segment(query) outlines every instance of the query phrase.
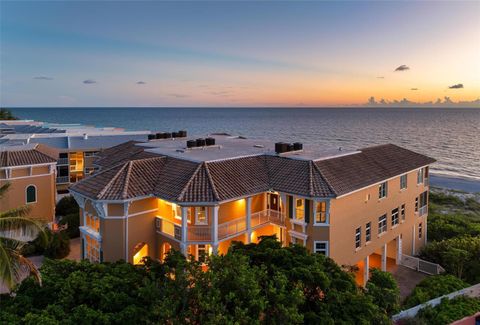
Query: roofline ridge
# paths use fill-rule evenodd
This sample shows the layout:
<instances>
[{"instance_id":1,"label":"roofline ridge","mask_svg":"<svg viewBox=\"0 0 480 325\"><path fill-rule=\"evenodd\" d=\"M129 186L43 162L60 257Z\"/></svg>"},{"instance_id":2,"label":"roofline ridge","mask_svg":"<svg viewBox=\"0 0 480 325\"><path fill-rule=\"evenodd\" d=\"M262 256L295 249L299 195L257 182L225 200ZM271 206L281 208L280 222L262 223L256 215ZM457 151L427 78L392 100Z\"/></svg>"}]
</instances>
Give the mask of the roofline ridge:
<instances>
[{"instance_id":1,"label":"roofline ridge","mask_svg":"<svg viewBox=\"0 0 480 325\"><path fill-rule=\"evenodd\" d=\"M130 177L133 166L133 162L135 161L129 161L128 164L126 178L125 183L123 187L122 196L122 198L126 198L127 197L129 182L130 184Z\"/></svg>"},{"instance_id":2,"label":"roofline ridge","mask_svg":"<svg viewBox=\"0 0 480 325\"><path fill-rule=\"evenodd\" d=\"M312 165L313 163L310 159L309 164L309 192L310 196L313 196L313 169Z\"/></svg>"},{"instance_id":3,"label":"roofline ridge","mask_svg":"<svg viewBox=\"0 0 480 325\"><path fill-rule=\"evenodd\" d=\"M216 200L219 201L220 201L220 198L217 191L209 170L208 164L207 163L203 163L205 164L205 168L209 182Z\"/></svg>"},{"instance_id":4,"label":"roofline ridge","mask_svg":"<svg viewBox=\"0 0 480 325\"><path fill-rule=\"evenodd\" d=\"M193 174L185 185L180 193L177 198L177 201L181 201L183 198L187 189L193 181L193 180L198 173L202 166L202 164L199 164Z\"/></svg>"},{"instance_id":5,"label":"roofline ridge","mask_svg":"<svg viewBox=\"0 0 480 325\"><path fill-rule=\"evenodd\" d=\"M108 182L98 194L97 197L99 197L99 198L105 194L106 190L110 188L114 181L116 181L119 176L123 171L128 164L127 162L126 164L124 164L111 180ZM110 169L108 170L110 170L114 168L114 167ZM104 172L106 172L105 170Z\"/></svg>"},{"instance_id":6,"label":"roofline ridge","mask_svg":"<svg viewBox=\"0 0 480 325\"><path fill-rule=\"evenodd\" d=\"M338 196L338 194L335 190L333 186L331 184L327 177L323 174L319 167L312 161L314 167L323 179L331 191L336 196Z\"/></svg>"}]
</instances>

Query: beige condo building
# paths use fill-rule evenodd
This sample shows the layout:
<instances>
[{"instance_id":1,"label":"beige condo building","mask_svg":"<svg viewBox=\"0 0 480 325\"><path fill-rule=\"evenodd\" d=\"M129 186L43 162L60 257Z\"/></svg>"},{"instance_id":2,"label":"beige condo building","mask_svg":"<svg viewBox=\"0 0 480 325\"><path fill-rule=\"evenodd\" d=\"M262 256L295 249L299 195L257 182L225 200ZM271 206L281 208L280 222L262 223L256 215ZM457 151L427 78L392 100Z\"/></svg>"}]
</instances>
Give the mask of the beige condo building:
<instances>
[{"instance_id":1,"label":"beige condo building","mask_svg":"<svg viewBox=\"0 0 480 325\"><path fill-rule=\"evenodd\" d=\"M349 151L339 150L327 151L312 147L305 148L300 144L275 144L265 141L216 134L215 139L173 139L142 142L128 142L104 151L95 163L101 169L98 173L72 186L70 190L81 207L82 256L93 261L114 261L122 259L138 264L145 255L161 261L169 250L176 249L201 261L205 255L226 253L232 241L257 242L262 235L275 235L284 246L293 243L303 245L310 251L327 255L341 265L356 265L359 269L357 281L364 284L369 275L369 267L377 266L385 270L392 264L399 263L403 255L415 255L426 242L427 230L429 166L434 159L391 144Z\"/></svg>"}]
</instances>

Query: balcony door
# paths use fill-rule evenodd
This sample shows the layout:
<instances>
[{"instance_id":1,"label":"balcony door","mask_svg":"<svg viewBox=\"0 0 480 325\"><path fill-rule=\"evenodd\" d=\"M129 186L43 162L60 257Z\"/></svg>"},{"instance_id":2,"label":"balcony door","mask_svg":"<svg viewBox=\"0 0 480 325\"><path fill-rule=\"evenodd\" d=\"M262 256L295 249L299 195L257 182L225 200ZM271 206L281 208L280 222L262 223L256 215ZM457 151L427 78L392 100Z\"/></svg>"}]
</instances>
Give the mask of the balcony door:
<instances>
[{"instance_id":1,"label":"balcony door","mask_svg":"<svg viewBox=\"0 0 480 325\"><path fill-rule=\"evenodd\" d=\"M279 211L280 211L279 195L277 194L271 193L267 193L267 208L272 210Z\"/></svg>"}]
</instances>

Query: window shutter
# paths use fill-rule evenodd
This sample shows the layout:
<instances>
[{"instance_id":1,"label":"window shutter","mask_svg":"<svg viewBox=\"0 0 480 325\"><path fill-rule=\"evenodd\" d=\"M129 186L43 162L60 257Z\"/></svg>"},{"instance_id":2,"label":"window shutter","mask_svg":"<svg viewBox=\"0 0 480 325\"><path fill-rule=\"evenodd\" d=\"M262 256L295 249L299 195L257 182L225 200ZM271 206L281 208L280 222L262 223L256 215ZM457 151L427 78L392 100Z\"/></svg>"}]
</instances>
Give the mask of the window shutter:
<instances>
[{"instance_id":1,"label":"window shutter","mask_svg":"<svg viewBox=\"0 0 480 325\"><path fill-rule=\"evenodd\" d=\"M293 217L293 197L289 195L287 196L288 206L288 215L291 220Z\"/></svg>"},{"instance_id":2,"label":"window shutter","mask_svg":"<svg viewBox=\"0 0 480 325\"><path fill-rule=\"evenodd\" d=\"M305 215L304 213L305 218L304 218L306 223L309 223L310 219L311 209L311 200L305 199Z\"/></svg>"},{"instance_id":3,"label":"window shutter","mask_svg":"<svg viewBox=\"0 0 480 325\"><path fill-rule=\"evenodd\" d=\"M81 243L81 259L84 259L85 257L85 242L84 238L82 238Z\"/></svg>"}]
</instances>

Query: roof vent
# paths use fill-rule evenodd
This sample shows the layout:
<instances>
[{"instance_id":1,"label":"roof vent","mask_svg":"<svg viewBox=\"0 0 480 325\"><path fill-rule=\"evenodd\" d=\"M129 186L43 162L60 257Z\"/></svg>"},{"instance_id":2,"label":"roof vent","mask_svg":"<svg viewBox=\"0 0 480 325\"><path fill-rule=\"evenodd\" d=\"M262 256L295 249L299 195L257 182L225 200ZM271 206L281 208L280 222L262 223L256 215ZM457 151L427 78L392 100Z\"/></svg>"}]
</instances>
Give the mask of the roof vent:
<instances>
[{"instance_id":1,"label":"roof vent","mask_svg":"<svg viewBox=\"0 0 480 325\"><path fill-rule=\"evenodd\" d=\"M203 138L200 138L196 139L196 144L198 147L202 147L206 145L206 140Z\"/></svg>"},{"instance_id":2,"label":"roof vent","mask_svg":"<svg viewBox=\"0 0 480 325\"><path fill-rule=\"evenodd\" d=\"M293 150L298 151L303 150L303 144L299 142L295 142L294 144L293 142Z\"/></svg>"},{"instance_id":3,"label":"roof vent","mask_svg":"<svg viewBox=\"0 0 480 325\"><path fill-rule=\"evenodd\" d=\"M215 138L209 137L205 139L206 145L209 146L215 145Z\"/></svg>"},{"instance_id":4,"label":"roof vent","mask_svg":"<svg viewBox=\"0 0 480 325\"><path fill-rule=\"evenodd\" d=\"M154 134L148 134L148 140L151 140L156 139L156 135Z\"/></svg>"},{"instance_id":5,"label":"roof vent","mask_svg":"<svg viewBox=\"0 0 480 325\"><path fill-rule=\"evenodd\" d=\"M276 143L275 144L275 152L279 154L282 153L284 153L288 151L288 144L283 142L278 142Z\"/></svg>"},{"instance_id":6,"label":"roof vent","mask_svg":"<svg viewBox=\"0 0 480 325\"><path fill-rule=\"evenodd\" d=\"M86 140L88 139L88 134L86 133L83 134L83 139Z\"/></svg>"},{"instance_id":7,"label":"roof vent","mask_svg":"<svg viewBox=\"0 0 480 325\"><path fill-rule=\"evenodd\" d=\"M197 146L197 141L195 140L187 140L186 145L187 143L187 148L193 148Z\"/></svg>"}]
</instances>

